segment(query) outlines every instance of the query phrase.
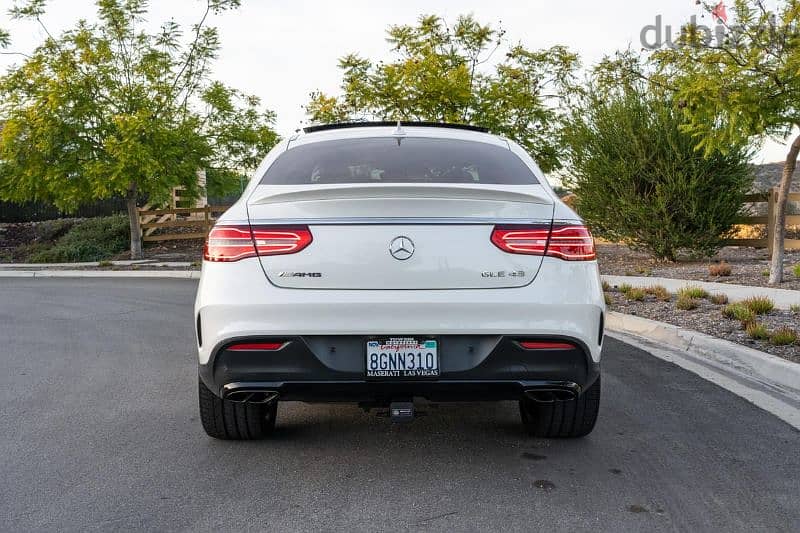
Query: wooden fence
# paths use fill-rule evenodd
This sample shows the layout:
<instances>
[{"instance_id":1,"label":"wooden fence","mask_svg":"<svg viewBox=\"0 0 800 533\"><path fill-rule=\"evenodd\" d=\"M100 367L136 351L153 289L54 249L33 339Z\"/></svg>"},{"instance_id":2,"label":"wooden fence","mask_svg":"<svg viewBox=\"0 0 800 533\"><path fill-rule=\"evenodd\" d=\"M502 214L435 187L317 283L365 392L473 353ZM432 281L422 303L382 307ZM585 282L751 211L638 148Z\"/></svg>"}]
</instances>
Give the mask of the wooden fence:
<instances>
[{"instance_id":1,"label":"wooden fence","mask_svg":"<svg viewBox=\"0 0 800 533\"><path fill-rule=\"evenodd\" d=\"M767 214L762 216L745 216L740 218L738 223L742 225L766 225L767 230L765 238L755 239L730 239L727 244L735 246L748 246L760 248L767 248L770 256L772 252L773 236L776 230L776 224L775 215L778 192L778 188L772 188L768 192L748 195L745 197L745 201L752 204L757 203L767 203ZM800 239L787 239L784 240L785 249L789 250L800 249ZM786 215L786 225L800 225L800 215ZM789 201L800 201L800 193L790 193L789 197Z\"/></svg>"},{"instance_id":2,"label":"wooden fence","mask_svg":"<svg viewBox=\"0 0 800 533\"><path fill-rule=\"evenodd\" d=\"M216 220L217 215L227 210L231 206L204 206L206 207L184 208L152 209L145 207L139 209L139 216L142 233L142 238L144 242L176 240L204 239ZM185 231L169 231L181 229Z\"/></svg>"}]
</instances>

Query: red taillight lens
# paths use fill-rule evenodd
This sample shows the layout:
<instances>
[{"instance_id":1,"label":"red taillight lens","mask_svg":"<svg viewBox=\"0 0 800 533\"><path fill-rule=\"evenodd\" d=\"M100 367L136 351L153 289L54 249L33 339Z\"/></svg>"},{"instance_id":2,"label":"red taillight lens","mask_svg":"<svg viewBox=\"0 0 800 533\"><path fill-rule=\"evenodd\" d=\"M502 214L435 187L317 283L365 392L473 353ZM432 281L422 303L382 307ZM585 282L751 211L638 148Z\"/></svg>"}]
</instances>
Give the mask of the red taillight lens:
<instances>
[{"instance_id":1,"label":"red taillight lens","mask_svg":"<svg viewBox=\"0 0 800 533\"><path fill-rule=\"evenodd\" d=\"M541 341L519 341L519 344L522 348L530 350L569 350L576 349L574 345L569 343L563 342Z\"/></svg>"},{"instance_id":2,"label":"red taillight lens","mask_svg":"<svg viewBox=\"0 0 800 533\"><path fill-rule=\"evenodd\" d=\"M283 342L265 342L263 343L238 343L227 347L227 350L232 351L276 351L282 348L286 344Z\"/></svg>"},{"instance_id":3,"label":"red taillight lens","mask_svg":"<svg viewBox=\"0 0 800 533\"><path fill-rule=\"evenodd\" d=\"M534 255L544 255L546 249L550 231L550 225L537 226L499 227L494 228L491 238L492 242L502 250L511 253Z\"/></svg>"},{"instance_id":4,"label":"red taillight lens","mask_svg":"<svg viewBox=\"0 0 800 533\"><path fill-rule=\"evenodd\" d=\"M218 262L231 262L250 257L296 253L308 246L314 240L310 231L306 226L297 227L256 226L214 226L208 236L204 248L204 260Z\"/></svg>"},{"instance_id":5,"label":"red taillight lens","mask_svg":"<svg viewBox=\"0 0 800 533\"><path fill-rule=\"evenodd\" d=\"M585 261L594 260L596 256L593 237L587 227L580 225L554 225L551 232L546 255L551 256L570 261Z\"/></svg>"},{"instance_id":6,"label":"red taillight lens","mask_svg":"<svg viewBox=\"0 0 800 533\"><path fill-rule=\"evenodd\" d=\"M555 224L551 227L543 225L527 226L499 226L494 228L490 239L498 248L509 253L536 255L546 255L570 261L588 261L596 258L593 238L587 227L582 225Z\"/></svg>"}]
</instances>

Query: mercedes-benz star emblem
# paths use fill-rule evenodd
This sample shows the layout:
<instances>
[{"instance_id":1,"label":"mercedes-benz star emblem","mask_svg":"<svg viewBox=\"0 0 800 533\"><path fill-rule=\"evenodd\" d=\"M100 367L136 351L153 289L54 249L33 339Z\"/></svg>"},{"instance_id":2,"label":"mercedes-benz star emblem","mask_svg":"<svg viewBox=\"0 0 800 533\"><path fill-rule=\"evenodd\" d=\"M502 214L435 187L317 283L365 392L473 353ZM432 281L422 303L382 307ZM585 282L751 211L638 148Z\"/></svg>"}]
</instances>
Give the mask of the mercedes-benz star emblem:
<instances>
[{"instance_id":1,"label":"mercedes-benz star emblem","mask_svg":"<svg viewBox=\"0 0 800 533\"><path fill-rule=\"evenodd\" d=\"M399 236L392 240L389 246L390 253L396 260L407 260L414 254L415 248L413 241L409 238L405 236Z\"/></svg>"}]
</instances>

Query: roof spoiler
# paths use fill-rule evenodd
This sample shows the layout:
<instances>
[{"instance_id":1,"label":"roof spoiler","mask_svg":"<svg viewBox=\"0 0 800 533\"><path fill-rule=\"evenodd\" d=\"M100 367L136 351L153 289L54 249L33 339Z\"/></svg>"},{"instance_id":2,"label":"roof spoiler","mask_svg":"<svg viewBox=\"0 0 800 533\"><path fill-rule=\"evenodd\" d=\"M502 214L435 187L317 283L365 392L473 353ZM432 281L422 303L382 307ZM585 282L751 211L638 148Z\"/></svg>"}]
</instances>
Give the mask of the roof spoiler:
<instances>
[{"instance_id":1,"label":"roof spoiler","mask_svg":"<svg viewBox=\"0 0 800 533\"><path fill-rule=\"evenodd\" d=\"M457 129L487 133L489 132L488 128L473 125L465 124L425 121L376 121L366 122L348 122L316 125L303 128L304 133L311 133L321 131L351 128L370 127L384 127L399 126L422 127L432 127Z\"/></svg>"}]
</instances>

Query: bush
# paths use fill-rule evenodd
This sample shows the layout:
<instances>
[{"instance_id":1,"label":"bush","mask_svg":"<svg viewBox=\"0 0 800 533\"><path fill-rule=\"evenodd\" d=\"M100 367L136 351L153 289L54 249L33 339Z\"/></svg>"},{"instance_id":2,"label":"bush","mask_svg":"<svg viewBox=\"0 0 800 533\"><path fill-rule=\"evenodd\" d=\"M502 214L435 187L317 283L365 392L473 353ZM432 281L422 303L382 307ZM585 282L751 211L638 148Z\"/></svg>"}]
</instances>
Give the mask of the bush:
<instances>
[{"instance_id":1,"label":"bush","mask_svg":"<svg viewBox=\"0 0 800 533\"><path fill-rule=\"evenodd\" d=\"M622 294L626 294L633 288L630 284L624 283L619 286L619 290Z\"/></svg>"},{"instance_id":2,"label":"bush","mask_svg":"<svg viewBox=\"0 0 800 533\"><path fill-rule=\"evenodd\" d=\"M770 336L770 341L773 345L780 346L792 345L796 342L798 337L796 332L792 329L787 327L782 328L777 330Z\"/></svg>"},{"instance_id":3,"label":"bush","mask_svg":"<svg viewBox=\"0 0 800 533\"><path fill-rule=\"evenodd\" d=\"M101 261L128 249L130 234L128 218L124 215L88 219L76 224L51 247L32 254L29 261L39 263Z\"/></svg>"},{"instance_id":4,"label":"bush","mask_svg":"<svg viewBox=\"0 0 800 533\"><path fill-rule=\"evenodd\" d=\"M755 320L755 313L741 303L728 304L723 310L723 315L728 318L735 319L743 323L747 323Z\"/></svg>"},{"instance_id":5,"label":"bush","mask_svg":"<svg viewBox=\"0 0 800 533\"><path fill-rule=\"evenodd\" d=\"M752 338L758 340L765 340L769 339L770 335L768 330L764 325L754 321L747 323L745 327L747 335Z\"/></svg>"},{"instance_id":6,"label":"bush","mask_svg":"<svg viewBox=\"0 0 800 533\"><path fill-rule=\"evenodd\" d=\"M699 305L698 299L685 295L679 295L676 301L676 308L680 310L691 310L696 309Z\"/></svg>"},{"instance_id":7,"label":"bush","mask_svg":"<svg viewBox=\"0 0 800 533\"><path fill-rule=\"evenodd\" d=\"M704 289L700 287L694 286L687 286L679 289L678 294L680 296L684 296L692 298L700 299L708 297L708 292Z\"/></svg>"},{"instance_id":8,"label":"bush","mask_svg":"<svg viewBox=\"0 0 800 533\"><path fill-rule=\"evenodd\" d=\"M724 262L720 262L722 263L710 265L708 269L709 271L709 275L718 277L725 276L730 276L732 272L732 269L730 265Z\"/></svg>"},{"instance_id":9,"label":"bush","mask_svg":"<svg viewBox=\"0 0 800 533\"><path fill-rule=\"evenodd\" d=\"M800 264L794 265L793 272L796 277L800 277Z\"/></svg>"},{"instance_id":10,"label":"bush","mask_svg":"<svg viewBox=\"0 0 800 533\"><path fill-rule=\"evenodd\" d=\"M791 304L789 310L794 314L800 314L800 304Z\"/></svg>"},{"instance_id":11,"label":"bush","mask_svg":"<svg viewBox=\"0 0 800 533\"><path fill-rule=\"evenodd\" d=\"M772 300L765 296L756 296L745 299L740 303L748 308L754 313L758 315L766 314L774 309L774 304Z\"/></svg>"},{"instance_id":12,"label":"bush","mask_svg":"<svg viewBox=\"0 0 800 533\"><path fill-rule=\"evenodd\" d=\"M604 292L604 299L606 306L610 306L613 304L613 300L612 296L608 293Z\"/></svg>"},{"instance_id":13,"label":"bush","mask_svg":"<svg viewBox=\"0 0 800 533\"><path fill-rule=\"evenodd\" d=\"M667 289L662 286L658 285L656 286L647 287L645 290L647 293L653 296L658 300L663 301L671 301L671 295Z\"/></svg>"},{"instance_id":14,"label":"bush","mask_svg":"<svg viewBox=\"0 0 800 533\"><path fill-rule=\"evenodd\" d=\"M602 290L605 292L609 291L611 288L610 284L606 281L602 281Z\"/></svg>"},{"instance_id":15,"label":"bush","mask_svg":"<svg viewBox=\"0 0 800 533\"><path fill-rule=\"evenodd\" d=\"M710 301L714 304L718 305L722 305L727 304L729 300L727 296L728 295L726 295L722 293L718 293L710 296Z\"/></svg>"},{"instance_id":16,"label":"bush","mask_svg":"<svg viewBox=\"0 0 800 533\"><path fill-rule=\"evenodd\" d=\"M750 149L744 144L727 146L726 153L714 152L706 156L696 149L698 140L681 128L685 121L682 110L669 99L655 96L643 87L629 84L626 89L611 91L592 90L580 105L576 106L567 121L564 137L570 156L566 183L576 194L576 209L598 235L611 240L626 242L634 248L647 250L657 257L674 260L680 252L698 256L709 256L722 246L733 227L753 178L749 167Z\"/></svg>"}]
</instances>

